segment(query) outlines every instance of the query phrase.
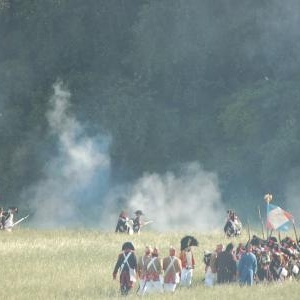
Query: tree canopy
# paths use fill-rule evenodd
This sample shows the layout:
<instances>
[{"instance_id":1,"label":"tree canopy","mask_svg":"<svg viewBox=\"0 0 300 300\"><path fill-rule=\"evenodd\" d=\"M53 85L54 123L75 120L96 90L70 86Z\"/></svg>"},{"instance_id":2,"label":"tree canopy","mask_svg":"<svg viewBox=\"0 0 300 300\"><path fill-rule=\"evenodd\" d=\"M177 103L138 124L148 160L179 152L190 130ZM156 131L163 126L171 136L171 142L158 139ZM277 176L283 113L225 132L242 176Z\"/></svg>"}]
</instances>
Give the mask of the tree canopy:
<instances>
[{"instance_id":1,"label":"tree canopy","mask_svg":"<svg viewBox=\"0 0 300 300\"><path fill-rule=\"evenodd\" d=\"M228 1L192 0L141 1L135 0L86 1L74 0L0 0L0 138L1 202L19 204L21 192L29 185L42 178L45 166L56 151L57 140L49 133L47 116L53 83L60 78L65 82L72 95L70 99L72 111L90 133L102 132L112 137L108 151L111 161L111 177L119 183L137 178L146 172L164 173L182 163L197 161L206 169L218 173L223 199L230 206L238 199L248 202L260 203L265 192L272 191L283 199L291 179L299 171L300 129L300 55L300 2L295 0L284 2L279 0L250 2L233 0Z\"/></svg>"}]
</instances>

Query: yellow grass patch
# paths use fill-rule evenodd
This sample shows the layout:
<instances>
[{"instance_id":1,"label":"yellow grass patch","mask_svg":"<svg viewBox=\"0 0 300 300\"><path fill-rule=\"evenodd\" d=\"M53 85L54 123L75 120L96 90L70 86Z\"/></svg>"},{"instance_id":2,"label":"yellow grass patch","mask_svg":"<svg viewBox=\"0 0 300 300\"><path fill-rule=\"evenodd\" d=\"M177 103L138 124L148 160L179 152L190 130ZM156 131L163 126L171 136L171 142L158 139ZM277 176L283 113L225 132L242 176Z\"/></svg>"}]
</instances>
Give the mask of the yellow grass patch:
<instances>
[{"instance_id":1,"label":"yellow grass patch","mask_svg":"<svg viewBox=\"0 0 300 300\"><path fill-rule=\"evenodd\" d=\"M0 231L1 288L2 299L41 299L45 300L52 299L115 299L122 298L119 294L119 282L111 280L114 266L122 245L126 241L132 241L136 248L137 256L142 255L146 245L157 246L160 250L160 257L168 255L169 246L172 245L179 250L180 246L180 239L187 234L195 236L199 242L199 247L194 248L196 267L192 286L188 288L178 288L173 295L164 294L160 295L146 295L147 299L203 299L207 300L218 299L258 299L285 299L294 300L299 299L300 289L300 282L287 282L280 284L257 285L252 287L241 287L237 284L218 286L211 288L205 287L203 283L204 273L203 254L205 250L213 250L218 243L226 244L232 241L236 243L247 241L248 237L246 233L236 239L227 239L222 232L205 233L187 232L166 232L162 233L148 231L141 234L131 236L124 234L109 233L93 230L40 230L20 229L10 233ZM135 294L136 290L126 298L133 299L141 298Z\"/></svg>"}]
</instances>

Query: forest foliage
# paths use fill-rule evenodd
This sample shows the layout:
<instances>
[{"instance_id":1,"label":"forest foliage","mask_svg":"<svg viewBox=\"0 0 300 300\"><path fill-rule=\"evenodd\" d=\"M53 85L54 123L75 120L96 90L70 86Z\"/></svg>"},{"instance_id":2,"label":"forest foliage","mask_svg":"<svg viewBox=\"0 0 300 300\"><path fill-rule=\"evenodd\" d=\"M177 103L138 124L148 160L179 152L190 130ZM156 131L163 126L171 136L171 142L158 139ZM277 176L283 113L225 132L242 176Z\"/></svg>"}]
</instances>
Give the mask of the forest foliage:
<instances>
[{"instance_id":1,"label":"forest foliage","mask_svg":"<svg viewBox=\"0 0 300 300\"><path fill-rule=\"evenodd\" d=\"M109 151L112 168L111 177L120 182L136 179L145 172L163 173L182 163L197 161L206 169L217 173L224 200L230 205L237 200L260 202L265 193L270 191L282 199L299 173L300 131L300 55L300 2L295 0L287 1L266 1L156 0L112 0L108 1L96 0L83 1L77 0L0 0L0 138L1 202L18 204L18 196L24 188L43 176L43 167L55 151L55 141L48 133L46 115L53 84L58 78L62 79L72 94L71 109L90 132L103 132L112 136Z\"/></svg>"}]
</instances>

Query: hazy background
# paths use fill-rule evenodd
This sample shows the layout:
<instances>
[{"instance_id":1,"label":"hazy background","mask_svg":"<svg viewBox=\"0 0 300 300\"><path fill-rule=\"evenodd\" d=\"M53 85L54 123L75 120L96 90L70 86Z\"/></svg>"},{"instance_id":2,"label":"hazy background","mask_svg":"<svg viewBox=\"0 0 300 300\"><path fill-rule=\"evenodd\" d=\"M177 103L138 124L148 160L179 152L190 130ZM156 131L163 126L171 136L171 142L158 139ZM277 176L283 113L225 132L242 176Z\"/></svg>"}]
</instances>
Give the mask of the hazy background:
<instances>
[{"instance_id":1,"label":"hazy background","mask_svg":"<svg viewBox=\"0 0 300 300\"><path fill-rule=\"evenodd\" d=\"M142 177L128 185L111 185L108 179L110 174L110 160L108 150L109 137L103 136L87 137L84 128L69 111L71 94L64 88L62 82L58 82L53 86L54 92L49 101L49 109L46 114L49 125L49 133L58 139L57 152L45 165L44 178L35 182L23 192L22 201L27 202L32 214L30 221L31 225L39 227L100 226L104 229L114 228L120 209L125 209L132 218L136 210L140 209L146 214L144 217L146 221L153 220L152 228L159 230L181 229L196 228L200 229L215 228L224 218L224 211L218 186L217 176L213 173L205 172L198 163L183 164L176 172L168 172L162 175L145 173Z\"/></svg>"},{"instance_id":2,"label":"hazy background","mask_svg":"<svg viewBox=\"0 0 300 300\"><path fill-rule=\"evenodd\" d=\"M36 227L95 227L109 230L114 228L119 213L123 208L132 216L135 210L143 209L145 220L154 220L149 228L164 230L181 228L208 229L223 226L226 210L233 207L244 221L258 222L257 207L265 214L264 194L273 193L273 202L295 215L299 215L300 89L300 31L300 2L295 0L283 2L279 0L257 2L193 0L139 1L64 0L22 1L0 0L0 171L0 203L5 209L12 205L20 206L20 216L31 214L27 224Z\"/></svg>"}]
</instances>

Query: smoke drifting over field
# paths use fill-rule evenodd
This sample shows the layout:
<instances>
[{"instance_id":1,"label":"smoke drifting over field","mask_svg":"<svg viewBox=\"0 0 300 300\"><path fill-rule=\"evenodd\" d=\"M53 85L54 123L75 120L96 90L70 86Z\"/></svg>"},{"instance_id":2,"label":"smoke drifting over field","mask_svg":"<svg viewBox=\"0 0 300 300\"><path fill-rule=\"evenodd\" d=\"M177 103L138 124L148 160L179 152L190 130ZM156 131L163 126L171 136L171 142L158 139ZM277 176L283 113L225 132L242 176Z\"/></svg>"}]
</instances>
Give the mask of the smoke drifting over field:
<instances>
[{"instance_id":1,"label":"smoke drifting over field","mask_svg":"<svg viewBox=\"0 0 300 300\"><path fill-rule=\"evenodd\" d=\"M162 176L158 176L157 174L147 175L137 181L132 188L129 202L131 210L139 208L146 212L146 216L156 221L152 226L157 230L172 229L195 229L200 230L211 229L221 225L224 219L224 208L221 202L221 196L218 190L218 182L215 174L206 172L196 163L184 165L178 175L170 172Z\"/></svg>"},{"instance_id":2,"label":"smoke drifting over field","mask_svg":"<svg viewBox=\"0 0 300 300\"><path fill-rule=\"evenodd\" d=\"M76 226L85 227L92 226L107 230L114 230L119 212L124 208L132 217L135 210L140 209L145 213L144 220L154 220L149 228L162 231L176 229L200 230L219 226L223 219L224 209L221 202L221 197L218 187L218 180L215 174L204 171L198 163L185 164L175 172L169 172L163 175L153 174L146 174L135 182L122 186L112 186L109 181L110 173L110 159L108 153L109 138L104 136L96 137L89 137L85 134L84 129L70 112L69 99L71 95L60 82L54 85L54 93L50 100L50 106L47 117L50 133L57 142L57 150L55 156L47 162L44 171L44 177L25 192L23 196L32 199L29 204L31 209L34 213L30 222L34 227L72 227Z\"/></svg>"},{"instance_id":3,"label":"smoke drifting over field","mask_svg":"<svg viewBox=\"0 0 300 300\"><path fill-rule=\"evenodd\" d=\"M121 209L126 210L130 216L134 215L135 210L141 209L144 213L143 219L146 221L151 220L154 222L149 225L150 228L160 231L171 230L203 230L219 228L223 225L225 208L222 203L220 193L218 187L218 181L215 174L204 171L198 163L185 164L177 173L169 172L163 175L153 174L146 174L135 182L130 186L122 187L118 187L111 191L105 202L107 204L104 210L103 219L107 220L104 224L116 225L116 218ZM123 199L123 206L119 206L119 211L116 212L115 199Z\"/></svg>"},{"instance_id":4,"label":"smoke drifting over field","mask_svg":"<svg viewBox=\"0 0 300 300\"><path fill-rule=\"evenodd\" d=\"M47 118L50 130L54 140L58 140L56 156L46 163L43 178L24 193L27 198L32 199L29 205L34 214L31 221L33 225L44 227L50 227L74 225L80 225L90 217L85 216L85 207L89 205L95 195L91 191L96 183L94 178L108 178L106 174L109 169L109 158L104 151L101 151L101 147L107 147L103 141L107 141L108 137L103 137L100 144L98 136L93 139L85 135L83 128L73 116L69 113L69 99L71 95L63 86L61 81L54 85L54 94L50 100L50 108L47 114Z\"/></svg>"},{"instance_id":5,"label":"smoke drifting over field","mask_svg":"<svg viewBox=\"0 0 300 300\"><path fill-rule=\"evenodd\" d=\"M179 170L161 175L157 174L146 174L135 182L130 185L122 186L116 186L109 191L104 200L104 206L102 210L101 222L101 227L110 230L115 229L117 218L121 210L126 210L130 217L134 217L134 212L139 209L144 212L143 221L154 221L149 226L149 228L160 231L173 230L203 230L219 228L223 226L225 209L222 203L218 185L218 180L215 174L204 171L197 162L183 165Z\"/></svg>"}]
</instances>

